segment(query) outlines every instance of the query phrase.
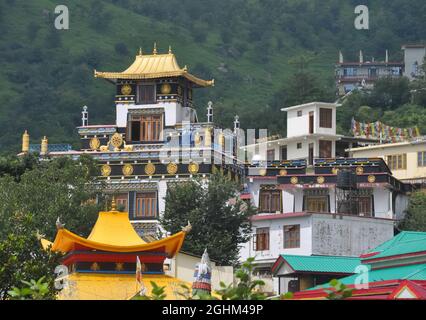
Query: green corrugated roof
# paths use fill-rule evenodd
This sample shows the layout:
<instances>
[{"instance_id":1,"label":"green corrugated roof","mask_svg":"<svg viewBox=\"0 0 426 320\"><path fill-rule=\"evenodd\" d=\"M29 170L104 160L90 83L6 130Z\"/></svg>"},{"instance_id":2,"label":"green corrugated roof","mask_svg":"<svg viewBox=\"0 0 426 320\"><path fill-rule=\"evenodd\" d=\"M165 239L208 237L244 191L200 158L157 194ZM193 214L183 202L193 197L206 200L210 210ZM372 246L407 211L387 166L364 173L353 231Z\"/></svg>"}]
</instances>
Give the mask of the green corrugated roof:
<instances>
[{"instance_id":1,"label":"green corrugated roof","mask_svg":"<svg viewBox=\"0 0 426 320\"><path fill-rule=\"evenodd\" d=\"M311 272L343 273L353 273L356 267L361 264L360 259L356 257L327 256L312 256L290 255L284 254L280 256L296 271Z\"/></svg>"},{"instance_id":2,"label":"green corrugated roof","mask_svg":"<svg viewBox=\"0 0 426 320\"><path fill-rule=\"evenodd\" d=\"M426 264L419 264L415 265L410 265L391 268L387 268L374 270L370 270L368 273L368 282L384 281L389 280L426 280ZM338 280L344 284L349 285L354 284L356 279L359 275L355 274ZM317 289L330 287L330 284L325 284L308 289L313 290Z\"/></svg>"},{"instance_id":3,"label":"green corrugated roof","mask_svg":"<svg viewBox=\"0 0 426 320\"><path fill-rule=\"evenodd\" d=\"M372 259L386 257L403 254L424 251L426 251L426 232L419 232L403 231L393 238L387 241L375 248L368 252L381 252L375 255L364 259Z\"/></svg>"}]
</instances>

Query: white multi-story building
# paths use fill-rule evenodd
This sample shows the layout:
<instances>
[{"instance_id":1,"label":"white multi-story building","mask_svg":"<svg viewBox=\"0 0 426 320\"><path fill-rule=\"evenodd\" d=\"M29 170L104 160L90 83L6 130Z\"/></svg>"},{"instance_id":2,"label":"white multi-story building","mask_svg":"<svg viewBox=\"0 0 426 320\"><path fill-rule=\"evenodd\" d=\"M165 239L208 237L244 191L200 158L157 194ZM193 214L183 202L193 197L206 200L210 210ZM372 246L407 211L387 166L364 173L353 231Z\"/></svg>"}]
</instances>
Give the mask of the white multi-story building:
<instances>
[{"instance_id":1,"label":"white multi-story building","mask_svg":"<svg viewBox=\"0 0 426 320\"><path fill-rule=\"evenodd\" d=\"M384 161L379 158L334 158L336 106L331 104L313 103L284 109L288 112L287 124L289 140L285 140L289 156L295 160L258 162L250 165L247 172L245 198L258 208L258 214L252 218L252 236L250 241L243 246L240 252L241 260L255 256L256 272L267 283L264 290L271 293L286 292L292 280L292 288L304 289L293 283L302 280L290 272L273 277L271 269L276 260L282 255L343 257L355 257L393 237L395 220L401 219L407 204L407 196L408 186L395 179ZM302 143L313 144L313 152L302 148L300 153L294 153L293 146L301 142L291 137L298 137ZM328 109L330 122L321 119L321 109ZM324 152L321 141L330 141ZM319 278L304 283L318 283Z\"/></svg>"}]
</instances>

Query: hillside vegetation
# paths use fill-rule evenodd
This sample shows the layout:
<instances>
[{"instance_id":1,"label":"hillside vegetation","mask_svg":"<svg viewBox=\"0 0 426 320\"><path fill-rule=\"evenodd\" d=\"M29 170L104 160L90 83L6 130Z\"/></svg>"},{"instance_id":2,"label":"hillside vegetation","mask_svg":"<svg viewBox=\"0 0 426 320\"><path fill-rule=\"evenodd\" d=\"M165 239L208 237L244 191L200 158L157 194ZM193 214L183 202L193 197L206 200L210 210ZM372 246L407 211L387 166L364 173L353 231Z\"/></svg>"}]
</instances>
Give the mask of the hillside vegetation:
<instances>
[{"instance_id":1,"label":"hillside vegetation","mask_svg":"<svg viewBox=\"0 0 426 320\"><path fill-rule=\"evenodd\" d=\"M58 30L54 28L54 9L58 2L51 0L1 0L0 5L0 150L4 152L18 151L22 132L27 128L34 144L45 134L51 143L67 142L77 145L76 126L80 124L80 113L82 105L89 105L90 123L110 123L114 122L113 87L110 83L93 77L93 69L104 71L122 71L132 62L140 45L145 52L150 52L155 41L160 51L166 51L171 44L181 66L188 65L190 72L205 78L215 78L215 88L197 90L196 99L199 118L204 120L207 100L212 100L215 105L215 120L224 126L231 127L234 114L239 114L243 128L267 128L273 133L285 133L285 115L278 110L290 104L315 100L334 101L334 65L339 50L343 51L346 59L356 59L358 50L362 49L368 58L383 59L386 48L390 50L392 60L402 60L401 44L425 41L426 19L426 3L422 0L385 0L363 1L370 7L370 30L354 30L354 6L360 4L353 0L111 0L62 1L70 10L70 30ZM423 101L415 101L414 105L402 106L411 101L406 99L399 105L378 104L372 103L371 107L377 111L377 116L397 126L401 119L389 113L404 108L421 117L409 117L401 124L426 126ZM340 131L346 132L350 123L346 122L366 100L361 99L343 112L340 118Z\"/></svg>"}]
</instances>

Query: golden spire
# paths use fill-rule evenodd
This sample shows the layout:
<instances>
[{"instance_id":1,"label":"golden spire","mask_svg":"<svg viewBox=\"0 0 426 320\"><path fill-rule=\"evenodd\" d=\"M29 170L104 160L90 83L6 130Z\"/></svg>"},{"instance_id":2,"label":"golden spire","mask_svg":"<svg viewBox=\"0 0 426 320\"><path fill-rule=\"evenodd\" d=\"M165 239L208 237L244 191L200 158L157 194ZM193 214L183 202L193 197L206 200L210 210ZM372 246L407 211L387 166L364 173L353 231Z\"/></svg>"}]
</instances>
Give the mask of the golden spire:
<instances>
[{"instance_id":1,"label":"golden spire","mask_svg":"<svg viewBox=\"0 0 426 320\"><path fill-rule=\"evenodd\" d=\"M157 53L157 46L155 41L154 43L153 54L156 55Z\"/></svg>"},{"instance_id":2,"label":"golden spire","mask_svg":"<svg viewBox=\"0 0 426 320\"><path fill-rule=\"evenodd\" d=\"M168 53L171 54L172 54L172 49L170 44L169 47Z\"/></svg>"},{"instance_id":3,"label":"golden spire","mask_svg":"<svg viewBox=\"0 0 426 320\"><path fill-rule=\"evenodd\" d=\"M116 208L115 196L113 196L112 199L111 207L111 211L117 211Z\"/></svg>"},{"instance_id":4,"label":"golden spire","mask_svg":"<svg viewBox=\"0 0 426 320\"><path fill-rule=\"evenodd\" d=\"M142 54L142 49L140 46L138 54L140 56L142 56L143 52Z\"/></svg>"},{"instance_id":5,"label":"golden spire","mask_svg":"<svg viewBox=\"0 0 426 320\"><path fill-rule=\"evenodd\" d=\"M44 155L48 153L48 140L46 136L45 135L41 141L41 147L40 154Z\"/></svg>"},{"instance_id":6,"label":"golden spire","mask_svg":"<svg viewBox=\"0 0 426 320\"><path fill-rule=\"evenodd\" d=\"M26 129L22 137L22 152L26 153L29 152L29 135L27 131Z\"/></svg>"}]
</instances>

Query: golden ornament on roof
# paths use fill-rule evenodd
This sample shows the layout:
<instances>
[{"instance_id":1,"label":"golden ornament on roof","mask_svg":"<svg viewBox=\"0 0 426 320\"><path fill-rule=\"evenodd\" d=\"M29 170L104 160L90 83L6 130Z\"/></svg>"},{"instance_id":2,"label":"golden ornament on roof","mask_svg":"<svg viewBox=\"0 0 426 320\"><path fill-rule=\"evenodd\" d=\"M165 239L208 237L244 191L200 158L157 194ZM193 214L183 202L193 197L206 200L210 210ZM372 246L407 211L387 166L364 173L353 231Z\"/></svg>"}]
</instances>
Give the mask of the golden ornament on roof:
<instances>
[{"instance_id":1,"label":"golden ornament on roof","mask_svg":"<svg viewBox=\"0 0 426 320\"><path fill-rule=\"evenodd\" d=\"M121 89L121 93L124 95L130 95L132 92L132 87L130 85L126 84L122 86Z\"/></svg>"},{"instance_id":2,"label":"golden ornament on roof","mask_svg":"<svg viewBox=\"0 0 426 320\"><path fill-rule=\"evenodd\" d=\"M368 177L368 181L369 183L373 183L377 180L376 179L374 175L369 175Z\"/></svg>"},{"instance_id":3,"label":"golden ornament on roof","mask_svg":"<svg viewBox=\"0 0 426 320\"><path fill-rule=\"evenodd\" d=\"M333 167L332 169L332 173L335 174L337 174L338 173L340 169L338 168Z\"/></svg>"},{"instance_id":4,"label":"golden ornament on roof","mask_svg":"<svg viewBox=\"0 0 426 320\"><path fill-rule=\"evenodd\" d=\"M128 176L132 174L134 170L133 166L130 164L125 164L122 169L123 175Z\"/></svg>"},{"instance_id":5,"label":"golden ornament on roof","mask_svg":"<svg viewBox=\"0 0 426 320\"><path fill-rule=\"evenodd\" d=\"M110 175L111 173L111 167L109 165L105 164L103 166L102 164L101 171L102 176L106 177Z\"/></svg>"},{"instance_id":6,"label":"golden ornament on roof","mask_svg":"<svg viewBox=\"0 0 426 320\"><path fill-rule=\"evenodd\" d=\"M194 162L192 162L188 165L188 169L189 173L194 174L198 173L199 169L199 167L198 163Z\"/></svg>"},{"instance_id":7,"label":"golden ornament on roof","mask_svg":"<svg viewBox=\"0 0 426 320\"><path fill-rule=\"evenodd\" d=\"M148 162L145 166L144 170L146 174L151 176L152 175L155 173L156 169L155 165L150 162Z\"/></svg>"},{"instance_id":8,"label":"golden ornament on roof","mask_svg":"<svg viewBox=\"0 0 426 320\"><path fill-rule=\"evenodd\" d=\"M319 184L323 184L325 182L325 178L323 176L319 176L318 178L317 176L317 183Z\"/></svg>"},{"instance_id":9,"label":"golden ornament on roof","mask_svg":"<svg viewBox=\"0 0 426 320\"><path fill-rule=\"evenodd\" d=\"M96 137L95 137L91 139L89 144L91 149L91 150L96 151L98 148L99 150L100 144L100 140Z\"/></svg>"},{"instance_id":10,"label":"golden ornament on roof","mask_svg":"<svg viewBox=\"0 0 426 320\"><path fill-rule=\"evenodd\" d=\"M359 174L363 174L364 171L363 167L359 166L356 168L356 174L361 175Z\"/></svg>"},{"instance_id":11,"label":"golden ornament on roof","mask_svg":"<svg viewBox=\"0 0 426 320\"><path fill-rule=\"evenodd\" d=\"M117 150L123 143L123 138L121 134L119 133L114 133L110 141L113 147L115 147Z\"/></svg>"},{"instance_id":12,"label":"golden ornament on roof","mask_svg":"<svg viewBox=\"0 0 426 320\"><path fill-rule=\"evenodd\" d=\"M286 176L287 174L287 170L286 169L282 169L279 171L279 175L282 176Z\"/></svg>"},{"instance_id":13,"label":"golden ornament on roof","mask_svg":"<svg viewBox=\"0 0 426 320\"><path fill-rule=\"evenodd\" d=\"M171 88L170 84L166 83L164 83L163 85L162 83L160 90L162 94L170 94L171 90Z\"/></svg>"},{"instance_id":14,"label":"golden ornament on roof","mask_svg":"<svg viewBox=\"0 0 426 320\"><path fill-rule=\"evenodd\" d=\"M194 138L195 147L196 145L197 147L201 145L201 138L199 133L197 132L196 131Z\"/></svg>"},{"instance_id":15,"label":"golden ornament on roof","mask_svg":"<svg viewBox=\"0 0 426 320\"><path fill-rule=\"evenodd\" d=\"M292 179L289 181L293 184L297 184L298 182L298 178L294 176L290 178Z\"/></svg>"},{"instance_id":16,"label":"golden ornament on roof","mask_svg":"<svg viewBox=\"0 0 426 320\"><path fill-rule=\"evenodd\" d=\"M173 175L177 173L178 169L178 165L176 163L172 162L170 162L167 166L167 171L169 174L173 174Z\"/></svg>"}]
</instances>

